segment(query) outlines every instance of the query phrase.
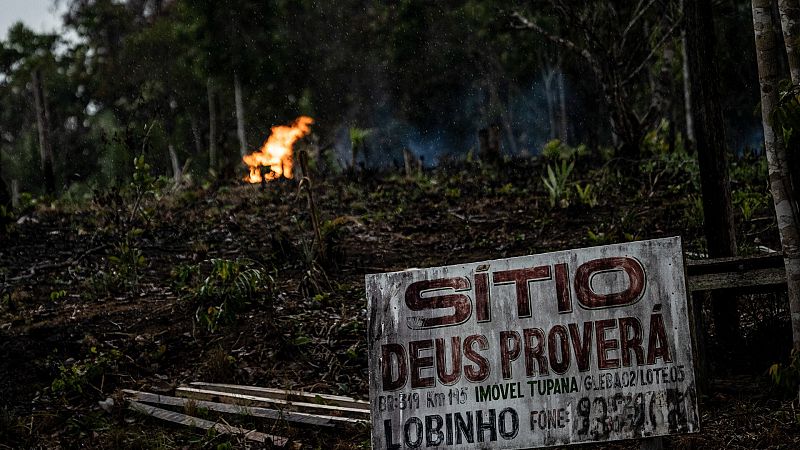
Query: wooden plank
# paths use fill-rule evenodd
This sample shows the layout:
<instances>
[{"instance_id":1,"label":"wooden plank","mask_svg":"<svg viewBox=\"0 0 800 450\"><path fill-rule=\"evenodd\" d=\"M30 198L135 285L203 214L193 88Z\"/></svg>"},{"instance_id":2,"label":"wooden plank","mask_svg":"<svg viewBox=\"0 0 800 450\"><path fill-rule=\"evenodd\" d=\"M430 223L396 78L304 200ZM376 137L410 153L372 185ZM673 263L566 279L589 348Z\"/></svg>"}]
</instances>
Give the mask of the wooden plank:
<instances>
[{"instance_id":1,"label":"wooden plank","mask_svg":"<svg viewBox=\"0 0 800 450\"><path fill-rule=\"evenodd\" d=\"M288 443L288 439L283 437L263 433L238 427L206 420L148 405L135 401L129 401L128 404L130 409L146 415L177 424L199 428L206 430L213 429L220 433L241 436L249 440L263 443L270 442L276 446L283 447Z\"/></svg>"},{"instance_id":2,"label":"wooden plank","mask_svg":"<svg viewBox=\"0 0 800 450\"><path fill-rule=\"evenodd\" d=\"M752 288L761 287L766 289L770 287L779 288L785 285L786 281L785 272L783 268L773 268L771 269L760 269L738 272L713 273L691 276L689 278L689 287L690 291L704 291L737 288Z\"/></svg>"},{"instance_id":3,"label":"wooden plank","mask_svg":"<svg viewBox=\"0 0 800 450\"><path fill-rule=\"evenodd\" d=\"M303 402L297 402L279 399L275 399L251 395L222 392L212 390L200 389L185 387L180 387L176 389L176 395L200 400L250 406L262 406L273 407L281 410L285 409L308 413L314 413L355 418L369 420L370 412L359 408L351 408L336 406L315 404Z\"/></svg>"},{"instance_id":4,"label":"wooden plank","mask_svg":"<svg viewBox=\"0 0 800 450\"><path fill-rule=\"evenodd\" d=\"M743 289L756 292L766 292L783 289L786 281L783 257L779 254L772 254L768 255L744 257L720 258L701 260L687 260L687 270L690 292L726 289Z\"/></svg>"},{"instance_id":5,"label":"wooden plank","mask_svg":"<svg viewBox=\"0 0 800 450\"><path fill-rule=\"evenodd\" d=\"M784 268L783 257L781 254L767 254L769 255L748 256L702 259L687 259L687 272L690 276L707 273L715 273L733 271L742 271L751 269L768 268Z\"/></svg>"},{"instance_id":6,"label":"wooden plank","mask_svg":"<svg viewBox=\"0 0 800 450\"><path fill-rule=\"evenodd\" d=\"M197 407L223 413L244 415L275 420L284 420L303 425L332 427L338 425L361 423L366 422L364 420L342 417L319 415L263 408L212 402L156 394L130 390L123 390L123 393L137 401L172 406L185 407L187 403L194 402Z\"/></svg>"},{"instance_id":7,"label":"wooden plank","mask_svg":"<svg viewBox=\"0 0 800 450\"><path fill-rule=\"evenodd\" d=\"M369 402L355 399L350 397L326 394L320 394L289 390L262 387L200 382L193 382L189 385L194 388L249 395L285 400L306 402L310 403L330 405L369 410Z\"/></svg>"}]
</instances>

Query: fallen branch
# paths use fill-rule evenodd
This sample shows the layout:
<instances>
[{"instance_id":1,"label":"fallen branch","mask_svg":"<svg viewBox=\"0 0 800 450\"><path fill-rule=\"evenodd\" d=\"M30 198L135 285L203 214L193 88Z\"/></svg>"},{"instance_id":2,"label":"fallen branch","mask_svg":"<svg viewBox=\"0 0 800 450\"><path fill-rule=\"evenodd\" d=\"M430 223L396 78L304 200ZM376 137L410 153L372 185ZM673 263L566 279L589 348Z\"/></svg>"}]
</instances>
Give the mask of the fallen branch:
<instances>
[{"instance_id":1,"label":"fallen branch","mask_svg":"<svg viewBox=\"0 0 800 450\"><path fill-rule=\"evenodd\" d=\"M46 263L35 265L29 268L26 274L11 278L6 279L6 282L15 282L30 278L36 275L37 271L58 269L71 266L76 264L89 255L104 249L109 246L108 244L104 244L88 250L75 257L71 257L60 263Z\"/></svg>"}]
</instances>

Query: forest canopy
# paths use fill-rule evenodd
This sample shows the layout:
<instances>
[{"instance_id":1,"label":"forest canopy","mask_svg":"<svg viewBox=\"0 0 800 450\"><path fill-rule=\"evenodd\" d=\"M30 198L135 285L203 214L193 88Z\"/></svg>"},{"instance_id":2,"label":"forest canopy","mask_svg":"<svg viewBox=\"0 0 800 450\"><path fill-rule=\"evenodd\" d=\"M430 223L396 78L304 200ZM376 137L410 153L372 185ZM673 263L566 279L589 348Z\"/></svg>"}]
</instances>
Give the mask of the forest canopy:
<instances>
[{"instance_id":1,"label":"forest canopy","mask_svg":"<svg viewBox=\"0 0 800 450\"><path fill-rule=\"evenodd\" d=\"M593 152L602 147L620 149L623 156L638 152L648 132L661 132L671 148L687 142L679 2L597 2L568 9L559 1L507 2L484 0L434 2L346 0L342 2L225 0L67 0L63 35L39 34L18 22L0 40L0 169L7 186L15 179L20 192L84 195L92 189L118 185L133 176L133 157L142 152L157 174L172 176L176 161L193 175L224 174L229 180L242 177L241 153L258 149L272 127L306 114L316 120L314 131L321 145L334 149L339 166L350 165L353 131L365 131L361 165L384 168L402 163L405 148L431 166L443 158L461 159L477 151L479 130L496 126L504 154L512 157L538 154L553 138L572 145L585 143ZM762 145L752 34L740 32L750 26L749 2L723 1L715 11L719 40L727 44L718 48L722 97L730 148L737 152ZM55 180L49 188L44 178L35 96L40 87Z\"/></svg>"}]
</instances>

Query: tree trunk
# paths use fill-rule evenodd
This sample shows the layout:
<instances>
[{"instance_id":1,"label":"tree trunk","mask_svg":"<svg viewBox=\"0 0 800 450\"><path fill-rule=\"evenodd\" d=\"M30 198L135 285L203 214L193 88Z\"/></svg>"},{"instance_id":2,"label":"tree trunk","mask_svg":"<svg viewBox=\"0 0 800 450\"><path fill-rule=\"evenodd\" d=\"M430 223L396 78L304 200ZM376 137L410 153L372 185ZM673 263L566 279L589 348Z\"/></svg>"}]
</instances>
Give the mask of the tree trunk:
<instances>
[{"instance_id":1,"label":"tree trunk","mask_svg":"<svg viewBox=\"0 0 800 450\"><path fill-rule=\"evenodd\" d=\"M559 124L558 133L560 141L566 144L568 141L568 127L567 116L566 97L564 81L564 74L561 68L560 59L559 57L559 70L557 76L557 85L559 104Z\"/></svg>"},{"instance_id":2,"label":"tree trunk","mask_svg":"<svg viewBox=\"0 0 800 450\"><path fill-rule=\"evenodd\" d=\"M403 151L404 160L405 176L410 179L414 177L420 173L422 168L421 161L417 158L415 154L408 149L406 147Z\"/></svg>"},{"instance_id":3,"label":"tree trunk","mask_svg":"<svg viewBox=\"0 0 800 450\"><path fill-rule=\"evenodd\" d=\"M168 146L168 150L170 158L173 174L174 183L177 185L181 182L182 176L182 169L174 146L170 143Z\"/></svg>"},{"instance_id":4,"label":"tree trunk","mask_svg":"<svg viewBox=\"0 0 800 450\"><path fill-rule=\"evenodd\" d=\"M12 179L11 184L11 203L12 207L17 208L19 207L20 196L19 187L19 183L17 179Z\"/></svg>"},{"instance_id":5,"label":"tree trunk","mask_svg":"<svg viewBox=\"0 0 800 450\"><path fill-rule=\"evenodd\" d=\"M686 31L684 30L682 34L683 59L682 64L683 87L684 99L685 123L685 135L686 137L684 145L689 152L693 152L696 146L695 131L693 116L693 112L691 92L691 84L692 82L689 69L689 63L687 45Z\"/></svg>"},{"instance_id":6,"label":"tree trunk","mask_svg":"<svg viewBox=\"0 0 800 450\"><path fill-rule=\"evenodd\" d=\"M215 89L212 81L209 77L207 84L208 107L209 111L209 171L216 171L218 163L217 146L217 125L215 101Z\"/></svg>"},{"instance_id":7,"label":"tree trunk","mask_svg":"<svg viewBox=\"0 0 800 450\"><path fill-rule=\"evenodd\" d=\"M615 135L620 157L626 160L632 161L640 159L640 146L645 134L641 121L634 112L630 110L627 99L630 98L619 89L608 84L601 79L600 81L609 110L609 118L613 134Z\"/></svg>"},{"instance_id":8,"label":"tree trunk","mask_svg":"<svg viewBox=\"0 0 800 450\"><path fill-rule=\"evenodd\" d=\"M778 4L780 15L785 47L788 59L792 83L795 85L800 85L800 42L797 41L800 36L800 1L796 0L778 0Z\"/></svg>"},{"instance_id":9,"label":"tree trunk","mask_svg":"<svg viewBox=\"0 0 800 450\"><path fill-rule=\"evenodd\" d=\"M240 154L242 157L248 154L245 129L245 112L243 103L243 99L241 82L237 74L234 74L234 81L235 107L237 126L237 133L240 146Z\"/></svg>"},{"instance_id":10,"label":"tree trunk","mask_svg":"<svg viewBox=\"0 0 800 450\"><path fill-rule=\"evenodd\" d=\"M553 88L553 81L555 73L553 69L548 67L548 68L542 70L542 74L543 84L548 113L550 128L550 139L556 139L558 127L555 106L555 96Z\"/></svg>"},{"instance_id":11,"label":"tree trunk","mask_svg":"<svg viewBox=\"0 0 800 450\"><path fill-rule=\"evenodd\" d=\"M500 149L500 127L497 125L490 125L489 127L479 130L478 136L479 138L479 157L483 163L496 164L501 160Z\"/></svg>"},{"instance_id":12,"label":"tree trunk","mask_svg":"<svg viewBox=\"0 0 800 450\"><path fill-rule=\"evenodd\" d=\"M32 77L33 91L38 131L40 154L40 166L45 192L51 195L55 193L55 181L53 163L53 153L50 140L49 121L49 116L41 72L38 68L33 70Z\"/></svg>"},{"instance_id":13,"label":"tree trunk","mask_svg":"<svg viewBox=\"0 0 800 450\"><path fill-rule=\"evenodd\" d=\"M715 55L715 41L711 0L687 1L685 12L686 28L686 51L688 58L688 69L691 81L691 96L693 103L693 119L697 126L695 130L696 147L700 171L704 218L704 229L710 258L736 256L737 249L732 207L723 116L718 89L720 82ZM735 298L726 293L715 293L711 296L713 316L718 339L726 353L733 352L739 339L739 316Z\"/></svg>"},{"instance_id":14,"label":"tree trunk","mask_svg":"<svg viewBox=\"0 0 800 450\"><path fill-rule=\"evenodd\" d=\"M12 197L5 182L2 178L2 173L0 173L0 206L4 206L9 207L12 205Z\"/></svg>"},{"instance_id":15,"label":"tree trunk","mask_svg":"<svg viewBox=\"0 0 800 450\"><path fill-rule=\"evenodd\" d=\"M781 20L785 48L787 54L792 83L794 85L800 85L800 0L779 0L778 4ZM800 148L798 148L798 139L794 138L789 142L785 142L791 185L791 194L794 201L795 212L797 215L797 202L800 197Z\"/></svg>"},{"instance_id":16,"label":"tree trunk","mask_svg":"<svg viewBox=\"0 0 800 450\"><path fill-rule=\"evenodd\" d=\"M2 152L0 152L0 206L5 206L7 207L12 206L12 195L9 191L8 186L5 182L2 175L3 171L3 165Z\"/></svg>"},{"instance_id":17,"label":"tree trunk","mask_svg":"<svg viewBox=\"0 0 800 450\"><path fill-rule=\"evenodd\" d=\"M198 121L193 112L190 116L190 122L191 130L193 137L195 148L195 154L200 156L203 152L203 145L202 138Z\"/></svg>"},{"instance_id":18,"label":"tree trunk","mask_svg":"<svg viewBox=\"0 0 800 450\"><path fill-rule=\"evenodd\" d=\"M782 138L774 128L772 114L778 102L778 83L779 79L778 68L777 47L770 0L752 0L753 19L761 97L762 118L765 146L768 161L770 190L773 198L782 246L786 273L793 334L793 348L800 351L800 243L798 214L793 205L786 153Z\"/></svg>"}]
</instances>

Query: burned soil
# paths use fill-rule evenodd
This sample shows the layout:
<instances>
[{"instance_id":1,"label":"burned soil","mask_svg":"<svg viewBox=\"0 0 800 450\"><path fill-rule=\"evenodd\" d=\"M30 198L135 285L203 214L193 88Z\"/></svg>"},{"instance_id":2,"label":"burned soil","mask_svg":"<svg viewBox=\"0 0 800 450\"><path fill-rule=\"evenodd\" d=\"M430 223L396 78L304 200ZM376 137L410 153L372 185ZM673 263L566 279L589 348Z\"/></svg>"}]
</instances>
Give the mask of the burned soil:
<instances>
[{"instance_id":1,"label":"burned soil","mask_svg":"<svg viewBox=\"0 0 800 450\"><path fill-rule=\"evenodd\" d=\"M689 258L703 258L704 243L696 173L687 166L657 157L634 168L608 164L579 164L560 198L546 187L547 169L562 163L525 159L486 165L475 163L442 164L439 168L410 176L365 172L315 180L311 186L321 229L315 231L306 191L291 180L275 180L265 186L238 184L168 188L152 183L94 195L85 203L43 202L27 204L0 235L0 448L224 448L250 445L231 437L173 427L126 410L119 391L126 388L169 394L180 384L195 381L221 382L283 388L368 398L364 274L484 260L633 240L682 235ZM766 374L770 366L788 357L790 330L784 295L740 295L743 339L735 352L714 341L713 326L708 326L709 355L729 355L726 361L711 359L713 372L701 401L701 433L667 439L667 446L682 448L796 448L800 443L800 430L791 397L785 397ZM733 169L739 245L742 252L754 254L780 246L761 175L748 160ZM327 431L227 416L229 421L288 436L304 448L370 448L368 427ZM621 442L610 447L637 447L637 442Z\"/></svg>"}]
</instances>

